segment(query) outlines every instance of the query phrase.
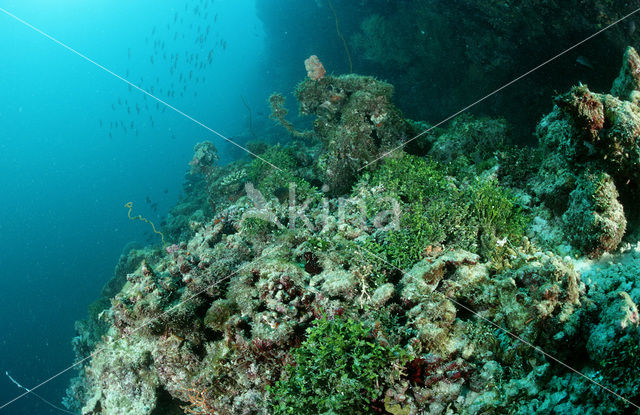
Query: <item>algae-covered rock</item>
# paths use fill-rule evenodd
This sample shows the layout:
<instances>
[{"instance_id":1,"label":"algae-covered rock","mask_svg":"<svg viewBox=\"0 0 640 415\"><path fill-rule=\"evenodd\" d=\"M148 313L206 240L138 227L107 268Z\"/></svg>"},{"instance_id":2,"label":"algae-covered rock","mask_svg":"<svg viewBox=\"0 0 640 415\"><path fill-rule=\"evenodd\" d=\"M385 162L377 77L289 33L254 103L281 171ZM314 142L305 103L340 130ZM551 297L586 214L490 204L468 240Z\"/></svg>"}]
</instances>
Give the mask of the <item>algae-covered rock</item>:
<instances>
[{"instance_id":1,"label":"algae-covered rock","mask_svg":"<svg viewBox=\"0 0 640 415\"><path fill-rule=\"evenodd\" d=\"M189 163L191 167L191 174L200 173L206 176L210 174L211 169L215 166L219 158L217 149L213 143L209 141L204 141L196 144L194 148L194 154L193 158Z\"/></svg>"},{"instance_id":2,"label":"algae-covered rock","mask_svg":"<svg viewBox=\"0 0 640 415\"><path fill-rule=\"evenodd\" d=\"M390 300L395 293L394 285L390 283L387 283L380 286L375 290L371 296L370 303L373 306L378 308L381 307Z\"/></svg>"},{"instance_id":3,"label":"algae-covered rock","mask_svg":"<svg viewBox=\"0 0 640 415\"><path fill-rule=\"evenodd\" d=\"M592 174L586 173L578 179L576 189L571 192L569 207L563 216L564 226L571 242L589 256L596 257L605 252L611 252L619 245L625 232L627 223L623 207L618 199L618 192L611 177L607 173Z\"/></svg>"},{"instance_id":4,"label":"algae-covered rock","mask_svg":"<svg viewBox=\"0 0 640 415\"><path fill-rule=\"evenodd\" d=\"M612 88L612 95L592 92L586 85L580 85L556 97L554 109L540 121L536 130L542 152L542 159L539 170L527 183L536 201L544 203L539 208L550 210L565 231L567 241L574 247L586 254L595 257L615 249L624 238L628 221L636 220L638 211L631 206L637 203L635 194L640 183L640 108L630 96L635 94L638 83L636 69L640 61L634 49L630 47L625 54L621 71ZM546 238L534 238L540 242Z\"/></svg>"},{"instance_id":5,"label":"algae-covered rock","mask_svg":"<svg viewBox=\"0 0 640 415\"><path fill-rule=\"evenodd\" d=\"M354 183L361 169L387 151L393 149L413 136L415 132L410 123L405 120L400 112L392 103L393 86L389 84L371 77L356 75L345 75L341 76L327 76L317 80L307 78L297 86L295 94L299 102L300 112L307 115L315 115L314 132L323 144L323 151L317 162L317 173L329 187L333 194L341 194L347 192ZM291 130L290 123L281 121L285 127ZM283 107L280 101L276 108Z\"/></svg>"},{"instance_id":6,"label":"algae-covered rock","mask_svg":"<svg viewBox=\"0 0 640 415\"><path fill-rule=\"evenodd\" d=\"M317 276L323 278L324 282L321 287L322 291L328 295L334 297L341 297L347 299L355 297L358 285L358 281L352 273L342 270L328 270Z\"/></svg>"},{"instance_id":7,"label":"algae-covered rock","mask_svg":"<svg viewBox=\"0 0 640 415\"><path fill-rule=\"evenodd\" d=\"M117 415L127 413L144 415L152 413L156 406L159 380L151 355L156 346L152 343L141 338L124 338L107 342L99 346L103 351L94 358L86 369L86 381L91 392L87 395L87 401L82 410L83 414Z\"/></svg>"},{"instance_id":8,"label":"algae-covered rock","mask_svg":"<svg viewBox=\"0 0 640 415\"><path fill-rule=\"evenodd\" d=\"M508 142L509 130L506 120L500 119L481 118L475 119L469 116L464 116L455 119L449 128L435 140L429 152L430 155L439 161L448 163L461 156L467 157L477 163L479 163L491 158L493 153Z\"/></svg>"},{"instance_id":9,"label":"algae-covered rock","mask_svg":"<svg viewBox=\"0 0 640 415\"><path fill-rule=\"evenodd\" d=\"M613 96L593 93L584 85L572 89L569 93L558 96L555 101L556 106L551 117L543 120L538 132L547 148L554 144L558 145L551 151L559 153L575 166L587 164L591 164L609 173L620 183L632 181L637 184L640 177L640 107L630 102L621 100Z\"/></svg>"},{"instance_id":10,"label":"algae-covered rock","mask_svg":"<svg viewBox=\"0 0 640 415\"><path fill-rule=\"evenodd\" d=\"M620 99L629 101L637 105L640 104L640 57L637 52L633 47L629 46L625 52L623 58L619 76L614 81L611 91L611 95L617 96Z\"/></svg>"},{"instance_id":11,"label":"algae-covered rock","mask_svg":"<svg viewBox=\"0 0 640 415\"><path fill-rule=\"evenodd\" d=\"M479 259L479 255L464 251L453 251L444 254L434 260L430 259L425 259L417 263L408 271L404 275L400 283L401 288L400 295L402 300L408 304L414 304L419 302L435 291L443 278L454 269L462 265L474 265L478 263Z\"/></svg>"}]
</instances>

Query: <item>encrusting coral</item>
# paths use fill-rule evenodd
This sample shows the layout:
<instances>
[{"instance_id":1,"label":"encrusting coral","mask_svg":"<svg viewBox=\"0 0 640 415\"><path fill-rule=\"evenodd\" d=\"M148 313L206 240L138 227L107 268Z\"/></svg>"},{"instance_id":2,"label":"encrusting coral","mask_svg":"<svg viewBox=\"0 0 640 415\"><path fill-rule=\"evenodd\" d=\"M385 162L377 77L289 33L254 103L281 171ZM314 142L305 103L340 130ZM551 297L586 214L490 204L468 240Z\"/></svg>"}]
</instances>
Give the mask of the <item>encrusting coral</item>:
<instances>
[{"instance_id":1,"label":"encrusting coral","mask_svg":"<svg viewBox=\"0 0 640 415\"><path fill-rule=\"evenodd\" d=\"M633 402L640 402L640 383L634 370L640 362L639 284L640 248L628 239L630 192L621 186L637 187L638 144L634 135L640 124L636 104L626 100L635 90L634 81L618 80L614 89L624 97L595 94L582 85L558 97L553 111L542 119L538 128L540 143L535 165L505 165L506 160L524 160L521 151L510 146L505 121L466 117L425 137L416 155L401 150L366 169L360 169L382 151L400 143L418 123L406 121L391 103L392 86L369 77L322 75L302 82L296 92L303 112L316 115L313 140L296 140L286 145L253 147L261 157L283 167L284 172L264 167L258 159L215 165L217 151L210 142L197 145L188 195L171 213L167 246L131 250L123 255L115 278L86 321L78 323L74 346L79 358L97 352L82 365L68 392L67 406L85 415L214 413L227 414L336 413L420 414L620 412L631 405L554 361L554 357ZM481 148L489 130L495 142Z\"/></svg>"}]
</instances>

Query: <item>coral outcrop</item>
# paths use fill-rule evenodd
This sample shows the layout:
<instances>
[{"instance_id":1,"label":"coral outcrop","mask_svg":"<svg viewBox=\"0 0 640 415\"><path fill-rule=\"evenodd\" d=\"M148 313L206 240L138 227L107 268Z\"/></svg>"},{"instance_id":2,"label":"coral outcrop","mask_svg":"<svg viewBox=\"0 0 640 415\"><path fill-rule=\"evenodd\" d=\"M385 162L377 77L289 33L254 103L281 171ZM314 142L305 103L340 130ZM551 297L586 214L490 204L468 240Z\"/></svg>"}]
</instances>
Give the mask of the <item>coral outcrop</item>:
<instances>
[{"instance_id":1,"label":"coral outcrop","mask_svg":"<svg viewBox=\"0 0 640 415\"><path fill-rule=\"evenodd\" d=\"M594 175L588 173L579 177L576 183L576 188L570 194L569 206L562 218L567 234L574 245L590 256L597 257L603 253L613 251L621 242L625 232L627 223L622 205L618 200L618 192L610 176L604 173Z\"/></svg>"},{"instance_id":2,"label":"coral outcrop","mask_svg":"<svg viewBox=\"0 0 640 415\"><path fill-rule=\"evenodd\" d=\"M596 257L606 252L613 252L623 239L629 221L637 218L637 209L624 209L623 205L633 205L640 180L640 107L633 101L638 83L634 68L638 61L638 55L631 46L625 54L621 71L611 91L618 96L591 92L587 86L580 85L556 97L554 110L542 119L537 130L543 155L539 171L529 181L531 192L558 218L565 230L571 244L582 252Z\"/></svg>"},{"instance_id":3,"label":"coral outcrop","mask_svg":"<svg viewBox=\"0 0 640 415\"><path fill-rule=\"evenodd\" d=\"M349 191L356 179L360 170L375 161L387 151L391 150L414 136L416 131L392 103L393 86L376 78L357 75L327 76L316 76L312 70L312 77L306 79L298 85L295 92L301 114L317 116L313 122L315 135L321 141L323 150L317 162L316 169L319 178L328 185L333 194L343 194ZM289 131L293 131L292 125L284 119L282 96L276 95L271 98L272 113ZM294 136L303 136L301 132Z\"/></svg>"},{"instance_id":4,"label":"coral outcrop","mask_svg":"<svg viewBox=\"0 0 640 415\"><path fill-rule=\"evenodd\" d=\"M166 226L169 245L130 250L121 258L116 277L85 321L78 323L74 346L79 359L87 356L68 391L67 406L85 415L213 413L231 414L340 413L349 414L592 413L621 413L640 401L640 385L635 369L639 363L640 247L628 240L630 188L637 188L637 104L579 86L556 98L554 110L539 123L540 146L530 158L508 142L508 128L502 120L462 118L448 127L435 130L423 141L420 155L400 151L358 173L379 152L398 144L418 124L404 119L390 102L392 86L368 77L327 75L301 82L296 92L303 112L315 115L313 140L294 140L289 145L251 145L253 152L281 169L273 169L257 157L219 166L211 143L199 143L187 183L191 187ZM633 81L617 81L614 90L633 95Z\"/></svg>"}]
</instances>

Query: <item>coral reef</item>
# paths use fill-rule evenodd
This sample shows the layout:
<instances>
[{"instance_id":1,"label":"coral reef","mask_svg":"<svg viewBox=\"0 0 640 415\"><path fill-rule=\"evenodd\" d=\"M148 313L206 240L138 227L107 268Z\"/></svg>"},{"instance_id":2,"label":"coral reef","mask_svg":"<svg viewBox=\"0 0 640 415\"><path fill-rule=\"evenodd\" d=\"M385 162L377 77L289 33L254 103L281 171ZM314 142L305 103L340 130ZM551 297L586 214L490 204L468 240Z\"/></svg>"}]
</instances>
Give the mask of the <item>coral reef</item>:
<instances>
[{"instance_id":1,"label":"coral reef","mask_svg":"<svg viewBox=\"0 0 640 415\"><path fill-rule=\"evenodd\" d=\"M506 121L463 116L447 127L433 130L413 155L401 150L360 172L360 168L378 154L402 141L419 123L405 120L391 102L392 86L369 77L328 75L303 81L296 90L302 112L315 115L313 140L296 140L286 145L251 144L251 151L282 169L274 169L256 157L217 166L215 146L199 143L186 186L190 186L163 229L168 240L167 246L128 250L121 259L115 275L85 321L77 323L74 346L79 358L87 357L68 390L67 406L85 415L210 413L233 414L333 413L350 414L592 413L624 413L640 402L640 383L634 370L640 363L640 281L640 248L629 203L637 186L639 108L630 99L635 87L625 66L613 89L626 98L592 92L582 85L556 97L554 109L538 123L539 147L528 156L510 143ZM636 55L629 50L624 65Z\"/></svg>"}]
</instances>

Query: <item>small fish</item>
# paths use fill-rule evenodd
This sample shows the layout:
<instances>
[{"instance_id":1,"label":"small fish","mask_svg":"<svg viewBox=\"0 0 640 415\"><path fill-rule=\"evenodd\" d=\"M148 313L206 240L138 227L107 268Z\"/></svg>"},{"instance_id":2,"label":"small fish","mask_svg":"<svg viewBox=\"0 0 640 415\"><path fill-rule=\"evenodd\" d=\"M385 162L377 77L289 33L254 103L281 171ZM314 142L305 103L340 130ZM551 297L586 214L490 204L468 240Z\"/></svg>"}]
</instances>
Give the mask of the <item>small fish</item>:
<instances>
[{"instance_id":1,"label":"small fish","mask_svg":"<svg viewBox=\"0 0 640 415\"><path fill-rule=\"evenodd\" d=\"M591 70L592 70L596 69L594 67L587 58L581 55L576 58L576 63L585 67Z\"/></svg>"},{"instance_id":2,"label":"small fish","mask_svg":"<svg viewBox=\"0 0 640 415\"><path fill-rule=\"evenodd\" d=\"M630 20L627 26L627 33L630 38L634 33L636 29L636 25L634 20Z\"/></svg>"},{"instance_id":3,"label":"small fish","mask_svg":"<svg viewBox=\"0 0 640 415\"><path fill-rule=\"evenodd\" d=\"M147 204L151 204L151 200L149 196L147 195L145 200Z\"/></svg>"}]
</instances>

